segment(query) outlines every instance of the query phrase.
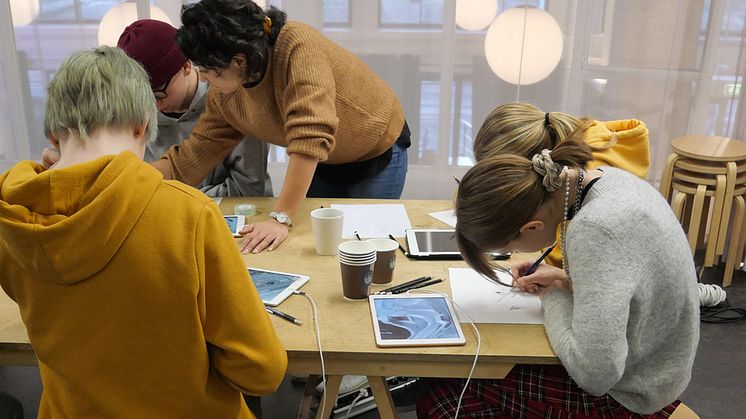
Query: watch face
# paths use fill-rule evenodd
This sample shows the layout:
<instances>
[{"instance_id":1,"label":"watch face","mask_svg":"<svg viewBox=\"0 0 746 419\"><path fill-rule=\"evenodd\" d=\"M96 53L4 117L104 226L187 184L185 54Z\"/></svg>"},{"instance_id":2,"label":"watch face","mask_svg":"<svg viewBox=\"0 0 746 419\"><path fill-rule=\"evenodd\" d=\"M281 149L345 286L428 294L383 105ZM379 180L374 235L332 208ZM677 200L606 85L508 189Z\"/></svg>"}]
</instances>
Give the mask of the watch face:
<instances>
[{"instance_id":1,"label":"watch face","mask_svg":"<svg viewBox=\"0 0 746 419\"><path fill-rule=\"evenodd\" d=\"M282 213L278 213L276 216L276 220L281 223L285 223L288 221L288 217L286 214Z\"/></svg>"}]
</instances>

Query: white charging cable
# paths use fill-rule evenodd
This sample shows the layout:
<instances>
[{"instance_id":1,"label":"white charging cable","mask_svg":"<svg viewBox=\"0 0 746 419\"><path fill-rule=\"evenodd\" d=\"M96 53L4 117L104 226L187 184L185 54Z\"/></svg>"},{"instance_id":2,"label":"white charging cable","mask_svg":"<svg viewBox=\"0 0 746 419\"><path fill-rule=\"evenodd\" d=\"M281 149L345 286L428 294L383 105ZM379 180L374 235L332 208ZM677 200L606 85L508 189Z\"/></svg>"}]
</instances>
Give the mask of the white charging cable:
<instances>
[{"instance_id":1,"label":"white charging cable","mask_svg":"<svg viewBox=\"0 0 746 419\"><path fill-rule=\"evenodd\" d=\"M344 419L348 419L354 406L364 397L370 396L367 390L365 389L361 389L358 394L352 402L347 409L347 412L344 418Z\"/></svg>"},{"instance_id":2,"label":"white charging cable","mask_svg":"<svg viewBox=\"0 0 746 419\"><path fill-rule=\"evenodd\" d=\"M720 286L713 284L708 284L698 283L698 287L700 302L700 306L708 307L712 307L717 305L721 303L726 300L726 293Z\"/></svg>"},{"instance_id":3,"label":"white charging cable","mask_svg":"<svg viewBox=\"0 0 746 419\"><path fill-rule=\"evenodd\" d=\"M294 290L292 294L300 295L306 298L311 304L313 311L313 320L315 327L315 331L318 349L319 351L321 366L322 387L323 389L322 393L321 412L319 417L324 418L326 403L326 378L324 361L320 336L320 331L318 319L318 312L316 304L312 297L303 291Z\"/></svg>"},{"instance_id":4,"label":"white charging cable","mask_svg":"<svg viewBox=\"0 0 746 419\"><path fill-rule=\"evenodd\" d=\"M473 320L466 310L461 307L447 295L439 292L427 290L419 290L419 292L423 292L441 295L452 303L460 313L464 314L471 325L477 338L477 348L472 366L458 400L457 407L454 418L458 418L458 414L461 406L463 397L475 370L478 360L481 347L481 335ZM411 295L416 295L411 293L411 291L407 291L406 294Z\"/></svg>"}]
</instances>

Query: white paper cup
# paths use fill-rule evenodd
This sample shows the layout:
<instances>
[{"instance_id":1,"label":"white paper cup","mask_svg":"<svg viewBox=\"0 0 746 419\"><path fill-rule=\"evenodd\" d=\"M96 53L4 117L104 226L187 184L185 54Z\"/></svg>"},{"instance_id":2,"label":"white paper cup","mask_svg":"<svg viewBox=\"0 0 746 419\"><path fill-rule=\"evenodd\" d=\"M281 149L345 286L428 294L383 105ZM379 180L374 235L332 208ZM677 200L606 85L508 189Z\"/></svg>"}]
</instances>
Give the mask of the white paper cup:
<instances>
[{"instance_id":1,"label":"white paper cup","mask_svg":"<svg viewBox=\"0 0 746 419\"><path fill-rule=\"evenodd\" d=\"M342 240L343 222L343 217L344 213L341 210L332 208L320 208L311 211L311 222L316 252L320 255L335 255L337 252L337 248Z\"/></svg>"},{"instance_id":2,"label":"white paper cup","mask_svg":"<svg viewBox=\"0 0 746 419\"><path fill-rule=\"evenodd\" d=\"M376 248L375 244L365 241L346 241L339 244L338 249L339 254L352 257L361 256L367 256L376 253Z\"/></svg>"}]
</instances>

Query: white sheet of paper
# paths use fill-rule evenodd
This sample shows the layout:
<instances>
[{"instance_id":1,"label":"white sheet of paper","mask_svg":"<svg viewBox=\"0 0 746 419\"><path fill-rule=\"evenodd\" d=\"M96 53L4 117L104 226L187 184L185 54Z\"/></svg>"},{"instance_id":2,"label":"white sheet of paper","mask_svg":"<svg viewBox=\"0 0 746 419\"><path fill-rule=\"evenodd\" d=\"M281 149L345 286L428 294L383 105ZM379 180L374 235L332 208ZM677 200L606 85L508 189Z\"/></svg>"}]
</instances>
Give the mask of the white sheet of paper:
<instances>
[{"instance_id":1,"label":"white sheet of paper","mask_svg":"<svg viewBox=\"0 0 746 419\"><path fill-rule=\"evenodd\" d=\"M221 201L222 201L223 197L213 197L211 198L215 201L216 205L220 205Z\"/></svg>"},{"instance_id":2,"label":"white sheet of paper","mask_svg":"<svg viewBox=\"0 0 746 419\"><path fill-rule=\"evenodd\" d=\"M453 301L469 314L475 323L509 323L532 324L543 324L543 312L541 302L538 296L521 292L517 292L507 287L496 284L484 278L474 270L465 268L449 268L449 275ZM513 281L507 273L498 272L501 280L507 283ZM464 322L466 318L460 318Z\"/></svg>"},{"instance_id":3,"label":"white sheet of paper","mask_svg":"<svg viewBox=\"0 0 746 419\"><path fill-rule=\"evenodd\" d=\"M429 215L438 220L452 227L456 227L457 220L456 215L454 210L448 210L444 211L429 213Z\"/></svg>"},{"instance_id":4,"label":"white sheet of paper","mask_svg":"<svg viewBox=\"0 0 746 419\"><path fill-rule=\"evenodd\" d=\"M353 238L356 230L362 239L387 237L390 234L396 237L405 237L405 230L412 228L407 214L404 205L400 204L350 205L333 204L332 208L341 209L344 213L343 230L343 237L348 238Z\"/></svg>"}]
</instances>

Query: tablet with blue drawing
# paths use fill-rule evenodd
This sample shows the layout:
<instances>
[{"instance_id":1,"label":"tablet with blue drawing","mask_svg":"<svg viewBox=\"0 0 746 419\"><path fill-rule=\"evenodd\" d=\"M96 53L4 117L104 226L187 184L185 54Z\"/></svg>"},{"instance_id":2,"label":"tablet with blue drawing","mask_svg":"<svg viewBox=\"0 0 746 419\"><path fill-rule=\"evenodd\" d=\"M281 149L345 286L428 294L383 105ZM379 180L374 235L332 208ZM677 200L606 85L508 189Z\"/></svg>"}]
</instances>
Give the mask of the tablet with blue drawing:
<instances>
[{"instance_id":1,"label":"tablet with blue drawing","mask_svg":"<svg viewBox=\"0 0 746 419\"><path fill-rule=\"evenodd\" d=\"M465 338L450 303L444 296L433 294L396 294L392 295L373 295L369 297L375 335L376 344L383 347L394 346L426 346L461 345L465 344Z\"/></svg>"},{"instance_id":2,"label":"tablet with blue drawing","mask_svg":"<svg viewBox=\"0 0 746 419\"><path fill-rule=\"evenodd\" d=\"M288 297L296 290L309 281L310 277L303 275L252 268L248 268L252 280L264 303L271 306L277 306Z\"/></svg>"}]
</instances>

